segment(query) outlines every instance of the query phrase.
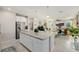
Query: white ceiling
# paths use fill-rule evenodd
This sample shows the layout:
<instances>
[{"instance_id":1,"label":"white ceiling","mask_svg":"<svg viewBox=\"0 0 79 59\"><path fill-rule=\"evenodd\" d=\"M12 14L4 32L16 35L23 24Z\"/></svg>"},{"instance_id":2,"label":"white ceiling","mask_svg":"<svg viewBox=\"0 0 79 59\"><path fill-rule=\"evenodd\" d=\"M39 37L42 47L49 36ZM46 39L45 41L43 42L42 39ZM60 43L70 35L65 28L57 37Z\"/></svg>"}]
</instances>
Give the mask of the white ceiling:
<instances>
[{"instance_id":1,"label":"white ceiling","mask_svg":"<svg viewBox=\"0 0 79 59\"><path fill-rule=\"evenodd\" d=\"M33 17L37 17L41 19L42 18L46 18L46 16L50 16L51 18L60 19L71 17L72 17L78 13L79 11L79 7L77 6L48 6L50 7L44 6L7 6L3 8L10 8L15 12L28 16Z\"/></svg>"}]
</instances>

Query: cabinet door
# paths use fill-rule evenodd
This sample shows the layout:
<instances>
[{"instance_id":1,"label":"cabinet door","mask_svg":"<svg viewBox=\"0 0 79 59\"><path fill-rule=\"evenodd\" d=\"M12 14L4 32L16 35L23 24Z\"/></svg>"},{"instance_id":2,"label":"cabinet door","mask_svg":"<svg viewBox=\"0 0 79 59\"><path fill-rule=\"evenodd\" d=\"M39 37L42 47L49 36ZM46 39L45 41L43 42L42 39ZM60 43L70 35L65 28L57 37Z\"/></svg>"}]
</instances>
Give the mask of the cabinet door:
<instances>
[{"instance_id":1,"label":"cabinet door","mask_svg":"<svg viewBox=\"0 0 79 59\"><path fill-rule=\"evenodd\" d=\"M44 40L40 40L35 38L33 38L33 47L32 45L33 52L48 52L49 50L49 40L48 39Z\"/></svg>"},{"instance_id":2,"label":"cabinet door","mask_svg":"<svg viewBox=\"0 0 79 59\"><path fill-rule=\"evenodd\" d=\"M32 51L32 41L29 36L22 34L21 35L21 40L20 40L22 44L24 44L28 49Z\"/></svg>"},{"instance_id":3,"label":"cabinet door","mask_svg":"<svg viewBox=\"0 0 79 59\"><path fill-rule=\"evenodd\" d=\"M27 39L26 40L25 44L27 47L28 48L32 51L32 41L33 41L30 36L26 36ZM26 42L27 42L27 43L26 44Z\"/></svg>"},{"instance_id":4,"label":"cabinet door","mask_svg":"<svg viewBox=\"0 0 79 59\"><path fill-rule=\"evenodd\" d=\"M50 45L49 38L46 39L42 41L43 49L42 47L43 51L44 52L49 52L50 51L49 48L50 50Z\"/></svg>"},{"instance_id":5,"label":"cabinet door","mask_svg":"<svg viewBox=\"0 0 79 59\"><path fill-rule=\"evenodd\" d=\"M33 38L32 37L33 41L33 47L32 45L33 52L41 52L42 50L42 46L43 48L42 43L39 39Z\"/></svg>"}]
</instances>

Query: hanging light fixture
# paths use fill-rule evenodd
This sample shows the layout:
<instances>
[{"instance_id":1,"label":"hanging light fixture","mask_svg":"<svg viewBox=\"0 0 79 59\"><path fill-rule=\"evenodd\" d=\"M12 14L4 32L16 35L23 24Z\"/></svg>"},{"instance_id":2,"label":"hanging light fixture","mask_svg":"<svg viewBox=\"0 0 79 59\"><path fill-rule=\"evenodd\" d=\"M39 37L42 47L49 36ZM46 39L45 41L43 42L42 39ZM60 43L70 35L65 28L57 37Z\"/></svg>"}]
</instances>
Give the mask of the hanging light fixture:
<instances>
[{"instance_id":1,"label":"hanging light fixture","mask_svg":"<svg viewBox=\"0 0 79 59\"><path fill-rule=\"evenodd\" d=\"M46 6L46 9L47 11L46 11L48 15L48 11L49 6ZM49 18L51 16L47 15L46 17Z\"/></svg>"}]
</instances>

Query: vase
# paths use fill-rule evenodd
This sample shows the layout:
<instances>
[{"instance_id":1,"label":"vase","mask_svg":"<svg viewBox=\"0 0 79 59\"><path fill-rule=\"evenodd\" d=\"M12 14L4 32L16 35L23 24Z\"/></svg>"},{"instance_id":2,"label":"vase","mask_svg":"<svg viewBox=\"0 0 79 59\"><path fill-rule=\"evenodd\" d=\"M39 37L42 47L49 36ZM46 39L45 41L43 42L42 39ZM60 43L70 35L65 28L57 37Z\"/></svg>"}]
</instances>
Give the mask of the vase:
<instances>
[{"instance_id":1,"label":"vase","mask_svg":"<svg viewBox=\"0 0 79 59\"><path fill-rule=\"evenodd\" d=\"M72 36L68 36L68 40L66 41L66 45L68 46L65 46L69 49L73 49L74 51L75 47L74 44L74 40Z\"/></svg>"},{"instance_id":2,"label":"vase","mask_svg":"<svg viewBox=\"0 0 79 59\"><path fill-rule=\"evenodd\" d=\"M74 38L74 43L73 43L75 50L79 50L79 46L78 37Z\"/></svg>"}]
</instances>

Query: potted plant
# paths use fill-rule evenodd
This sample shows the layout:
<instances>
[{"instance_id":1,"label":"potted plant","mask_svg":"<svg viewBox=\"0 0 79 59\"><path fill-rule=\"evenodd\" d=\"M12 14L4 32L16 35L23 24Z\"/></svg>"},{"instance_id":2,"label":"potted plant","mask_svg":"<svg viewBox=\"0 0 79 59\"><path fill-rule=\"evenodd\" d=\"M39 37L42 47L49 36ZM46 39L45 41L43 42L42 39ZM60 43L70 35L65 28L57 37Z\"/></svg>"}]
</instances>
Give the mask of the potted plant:
<instances>
[{"instance_id":1,"label":"potted plant","mask_svg":"<svg viewBox=\"0 0 79 59\"><path fill-rule=\"evenodd\" d=\"M75 28L71 26L72 27L67 28L67 29L70 33L70 34L73 38L75 50L76 49L78 48L77 40L79 35L79 28L77 28L79 27Z\"/></svg>"}]
</instances>

